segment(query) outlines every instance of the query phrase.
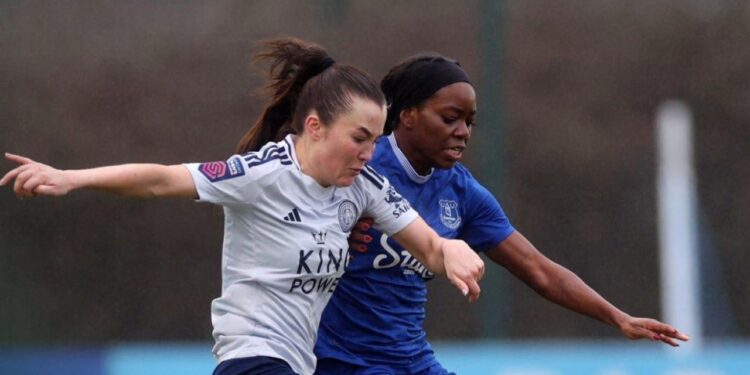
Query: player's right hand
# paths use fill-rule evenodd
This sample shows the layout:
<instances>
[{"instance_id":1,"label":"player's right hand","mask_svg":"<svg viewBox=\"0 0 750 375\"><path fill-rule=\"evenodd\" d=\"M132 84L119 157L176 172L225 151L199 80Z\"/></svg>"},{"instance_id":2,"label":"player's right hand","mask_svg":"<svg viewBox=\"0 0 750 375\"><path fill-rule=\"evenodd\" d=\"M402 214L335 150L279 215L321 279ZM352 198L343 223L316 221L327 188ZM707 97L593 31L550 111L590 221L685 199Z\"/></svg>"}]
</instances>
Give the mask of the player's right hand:
<instances>
[{"instance_id":1,"label":"player's right hand","mask_svg":"<svg viewBox=\"0 0 750 375\"><path fill-rule=\"evenodd\" d=\"M4 186L15 179L13 190L19 198L31 197L37 195L50 195L57 196L66 194L72 189L72 185L66 177L64 171L59 170L25 157L8 153L4 153L7 159L20 165L5 174L0 181L0 186Z\"/></svg>"},{"instance_id":2,"label":"player's right hand","mask_svg":"<svg viewBox=\"0 0 750 375\"><path fill-rule=\"evenodd\" d=\"M373 219L368 217L363 217L356 223L350 234L348 238L349 248L357 251L362 253L367 251L367 247L373 240L372 236L366 233L372 226L373 222Z\"/></svg>"},{"instance_id":3,"label":"player's right hand","mask_svg":"<svg viewBox=\"0 0 750 375\"><path fill-rule=\"evenodd\" d=\"M478 283L484 275L485 267L484 263L474 250L472 250L463 240L451 240L445 239L442 245L443 258L446 274L451 283L460 290L463 294L469 298L469 303L478 300L481 291Z\"/></svg>"}]
</instances>

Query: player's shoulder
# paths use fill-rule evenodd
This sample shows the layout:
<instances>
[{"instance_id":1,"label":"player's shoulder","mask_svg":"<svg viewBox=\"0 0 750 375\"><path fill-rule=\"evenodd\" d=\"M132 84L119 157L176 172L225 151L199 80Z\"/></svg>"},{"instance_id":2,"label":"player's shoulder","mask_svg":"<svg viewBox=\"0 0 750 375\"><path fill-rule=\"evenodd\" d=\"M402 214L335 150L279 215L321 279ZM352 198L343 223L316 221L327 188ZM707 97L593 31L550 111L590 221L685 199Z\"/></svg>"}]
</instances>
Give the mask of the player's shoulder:
<instances>
[{"instance_id":1,"label":"player's shoulder","mask_svg":"<svg viewBox=\"0 0 750 375\"><path fill-rule=\"evenodd\" d=\"M456 191L464 200L484 197L489 194L488 189L481 184L473 175L467 167L457 162L452 168L445 170L438 170L442 175L435 179L433 185L437 184L441 188L451 187L449 189Z\"/></svg>"},{"instance_id":2,"label":"player's shoulder","mask_svg":"<svg viewBox=\"0 0 750 375\"><path fill-rule=\"evenodd\" d=\"M271 142L267 143L258 150L236 156L241 159L244 168L250 173L256 175L260 174L279 173L295 168L290 144L284 140L277 142Z\"/></svg>"},{"instance_id":3,"label":"player's shoulder","mask_svg":"<svg viewBox=\"0 0 750 375\"><path fill-rule=\"evenodd\" d=\"M371 189L374 188L381 191L388 182L387 178L382 175L378 172L370 165L365 165L365 166L355 180L355 185L361 188L367 188Z\"/></svg>"},{"instance_id":4,"label":"player's shoulder","mask_svg":"<svg viewBox=\"0 0 750 375\"><path fill-rule=\"evenodd\" d=\"M370 161L368 161L368 165L379 171L385 169L387 169L399 163L398 162L396 155L389 140L389 136L381 136L376 141L375 150Z\"/></svg>"},{"instance_id":5,"label":"player's shoulder","mask_svg":"<svg viewBox=\"0 0 750 375\"><path fill-rule=\"evenodd\" d=\"M284 144L276 142L270 142L263 146L260 150L250 152L243 154L235 154L230 156L225 160L197 163L187 163L188 168L202 174L209 183L240 183L266 176L274 171L281 170L280 166L292 166L293 163Z\"/></svg>"},{"instance_id":6,"label":"player's shoulder","mask_svg":"<svg viewBox=\"0 0 750 375\"><path fill-rule=\"evenodd\" d=\"M454 166L448 169L437 169L435 173L437 174L436 182L443 184L456 184L468 187L476 185L481 185L466 166L460 163L456 163Z\"/></svg>"},{"instance_id":7,"label":"player's shoulder","mask_svg":"<svg viewBox=\"0 0 750 375\"><path fill-rule=\"evenodd\" d=\"M367 201L369 197L381 196L386 193L391 185L387 178L368 165L366 165L356 177L351 185L341 190L352 197L356 197L357 199Z\"/></svg>"},{"instance_id":8,"label":"player's shoulder","mask_svg":"<svg viewBox=\"0 0 750 375\"><path fill-rule=\"evenodd\" d=\"M464 165L462 163L458 162L451 169L450 167L450 171L459 176L462 178L475 180L474 176L472 174L468 168Z\"/></svg>"},{"instance_id":9,"label":"player's shoulder","mask_svg":"<svg viewBox=\"0 0 750 375\"><path fill-rule=\"evenodd\" d=\"M275 162L282 165L292 165L293 163L290 151L291 146L284 140L277 142L269 142L262 146L259 150L246 153L241 156L245 163L247 168L251 168L271 162Z\"/></svg>"}]
</instances>

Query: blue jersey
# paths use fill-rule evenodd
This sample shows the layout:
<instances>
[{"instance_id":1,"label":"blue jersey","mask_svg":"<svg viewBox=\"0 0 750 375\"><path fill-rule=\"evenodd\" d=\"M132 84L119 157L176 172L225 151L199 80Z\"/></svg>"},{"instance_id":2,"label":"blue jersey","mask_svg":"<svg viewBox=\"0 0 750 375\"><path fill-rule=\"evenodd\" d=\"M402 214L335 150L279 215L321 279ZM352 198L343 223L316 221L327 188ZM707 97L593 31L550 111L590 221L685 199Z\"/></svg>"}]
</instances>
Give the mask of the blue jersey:
<instances>
[{"instance_id":1,"label":"blue jersey","mask_svg":"<svg viewBox=\"0 0 750 375\"><path fill-rule=\"evenodd\" d=\"M350 251L351 261L322 317L315 351L319 359L328 358L363 366L385 366L398 368L407 373L420 371L437 363L423 329L427 296L426 282L435 276L394 241L382 233L370 230L373 240L366 253ZM509 236L514 230L499 204L489 191L478 183L464 166L457 164L449 169L435 169L429 176L421 176L416 173L396 144L392 134L379 140L370 166L387 178L431 227L442 237L463 239L475 250L482 251L492 248Z\"/></svg>"}]
</instances>

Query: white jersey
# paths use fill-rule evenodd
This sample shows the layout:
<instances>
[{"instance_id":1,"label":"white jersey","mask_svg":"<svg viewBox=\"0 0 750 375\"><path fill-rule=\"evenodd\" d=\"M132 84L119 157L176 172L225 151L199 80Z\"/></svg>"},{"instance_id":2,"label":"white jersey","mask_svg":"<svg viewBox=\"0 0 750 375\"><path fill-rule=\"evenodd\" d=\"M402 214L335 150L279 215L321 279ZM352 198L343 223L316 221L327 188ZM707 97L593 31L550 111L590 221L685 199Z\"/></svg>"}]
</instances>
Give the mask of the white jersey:
<instances>
[{"instance_id":1,"label":"white jersey","mask_svg":"<svg viewBox=\"0 0 750 375\"><path fill-rule=\"evenodd\" d=\"M388 235L398 232L418 216L407 201L400 197L386 179L366 167L350 187L321 187L314 179L301 172L294 151L294 135L280 142L267 144L257 152L233 156L225 162L186 164L192 175L200 201L224 205L225 223L222 263L222 294L211 305L215 344L213 351L218 361L244 357L265 356L283 359L299 374L305 375L314 373L316 361L313 351L321 315L348 262L348 234L360 216L372 216L375 221L374 226Z\"/></svg>"}]
</instances>

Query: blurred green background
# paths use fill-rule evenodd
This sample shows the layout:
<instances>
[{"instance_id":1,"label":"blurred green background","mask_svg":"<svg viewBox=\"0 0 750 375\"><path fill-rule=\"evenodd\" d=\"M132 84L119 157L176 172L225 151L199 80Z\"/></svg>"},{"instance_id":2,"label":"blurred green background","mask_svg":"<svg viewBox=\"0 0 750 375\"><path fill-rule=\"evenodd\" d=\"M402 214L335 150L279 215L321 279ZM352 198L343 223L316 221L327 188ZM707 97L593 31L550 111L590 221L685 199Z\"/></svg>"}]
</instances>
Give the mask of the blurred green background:
<instances>
[{"instance_id":1,"label":"blurred green background","mask_svg":"<svg viewBox=\"0 0 750 375\"><path fill-rule=\"evenodd\" d=\"M174 163L225 159L265 103L256 93L262 82L258 70L250 66L254 40L291 35L321 44L339 61L355 64L379 80L393 63L420 51L436 51L460 60L477 86L479 119L465 163L496 194L514 224L548 256L571 269L612 302L633 315L661 316L656 214L654 117L657 106L670 97L684 100L693 110L701 229L701 280L707 337L747 339L750 334L750 251L750 110L750 3L742 1L483 1L284 1L237 1L1 2L0 16L0 148L66 169L130 162ZM146 201L117 198L93 192L76 192L63 199L17 200L8 187L0 189L0 345L98 345L116 341L210 341L209 303L220 294L221 208L176 200ZM427 331L434 340L616 338L618 331L548 303L496 265L489 267L480 302L470 306L443 280L431 281ZM13 168L10 162L2 161L0 172Z\"/></svg>"}]
</instances>

